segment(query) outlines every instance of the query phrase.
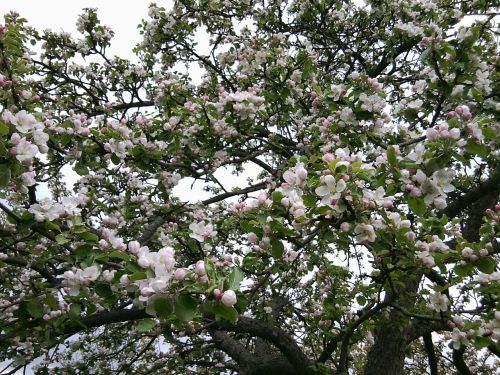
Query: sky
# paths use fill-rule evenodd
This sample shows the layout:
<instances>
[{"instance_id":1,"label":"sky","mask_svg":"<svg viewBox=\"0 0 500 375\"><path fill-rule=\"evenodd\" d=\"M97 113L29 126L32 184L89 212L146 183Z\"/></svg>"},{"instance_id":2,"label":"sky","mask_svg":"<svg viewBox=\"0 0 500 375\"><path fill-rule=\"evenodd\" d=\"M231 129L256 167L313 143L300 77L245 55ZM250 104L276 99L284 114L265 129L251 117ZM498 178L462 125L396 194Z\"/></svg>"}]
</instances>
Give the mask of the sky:
<instances>
[{"instance_id":1,"label":"sky","mask_svg":"<svg viewBox=\"0 0 500 375\"><path fill-rule=\"evenodd\" d=\"M109 26L116 32L109 52L122 56L130 56L133 46L141 40L137 28L141 20L147 18L148 7L152 0L136 0L123 2L116 0L6 0L0 0L0 14L3 22L3 15L11 11L15 11L28 20L29 24L39 30L50 29L57 31L63 30L72 34L76 35L76 21L83 8L97 8L101 23ZM169 1L160 1L156 3L161 6L168 6Z\"/></svg>"}]
</instances>

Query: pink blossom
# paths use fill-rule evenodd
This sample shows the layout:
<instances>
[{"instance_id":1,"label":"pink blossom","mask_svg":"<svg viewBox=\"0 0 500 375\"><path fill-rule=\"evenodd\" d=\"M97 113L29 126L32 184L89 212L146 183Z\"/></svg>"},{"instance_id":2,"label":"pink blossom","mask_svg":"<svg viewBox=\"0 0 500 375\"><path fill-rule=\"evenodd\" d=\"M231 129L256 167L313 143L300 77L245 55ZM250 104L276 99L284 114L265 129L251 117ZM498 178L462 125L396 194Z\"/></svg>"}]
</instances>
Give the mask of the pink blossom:
<instances>
[{"instance_id":1,"label":"pink blossom","mask_svg":"<svg viewBox=\"0 0 500 375\"><path fill-rule=\"evenodd\" d=\"M221 298L221 302L225 305L229 307L232 307L235 303L236 305L237 300L235 292L232 290L226 290L223 294Z\"/></svg>"}]
</instances>

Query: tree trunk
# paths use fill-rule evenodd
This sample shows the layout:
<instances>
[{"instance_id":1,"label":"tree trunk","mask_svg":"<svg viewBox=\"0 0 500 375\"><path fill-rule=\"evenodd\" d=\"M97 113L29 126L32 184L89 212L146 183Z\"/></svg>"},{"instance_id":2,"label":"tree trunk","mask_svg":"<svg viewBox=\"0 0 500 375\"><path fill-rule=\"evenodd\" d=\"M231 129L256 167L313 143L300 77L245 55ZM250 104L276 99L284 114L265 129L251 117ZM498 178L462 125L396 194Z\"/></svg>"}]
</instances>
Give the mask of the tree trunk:
<instances>
[{"instance_id":1,"label":"tree trunk","mask_svg":"<svg viewBox=\"0 0 500 375\"><path fill-rule=\"evenodd\" d=\"M404 375L404 369L405 353L411 328L410 319L398 310L394 309L389 314L389 318L381 320L375 333L375 343L368 353L367 360L364 370L364 375ZM408 275L403 279L399 281L398 287L393 287L387 293L386 299L408 310L412 310L415 303L415 297L422 275L420 271L412 275Z\"/></svg>"},{"instance_id":2,"label":"tree trunk","mask_svg":"<svg viewBox=\"0 0 500 375\"><path fill-rule=\"evenodd\" d=\"M364 375L403 375L407 334L408 326L401 326L388 320L376 335L375 342L368 355L367 362L364 371Z\"/></svg>"}]
</instances>

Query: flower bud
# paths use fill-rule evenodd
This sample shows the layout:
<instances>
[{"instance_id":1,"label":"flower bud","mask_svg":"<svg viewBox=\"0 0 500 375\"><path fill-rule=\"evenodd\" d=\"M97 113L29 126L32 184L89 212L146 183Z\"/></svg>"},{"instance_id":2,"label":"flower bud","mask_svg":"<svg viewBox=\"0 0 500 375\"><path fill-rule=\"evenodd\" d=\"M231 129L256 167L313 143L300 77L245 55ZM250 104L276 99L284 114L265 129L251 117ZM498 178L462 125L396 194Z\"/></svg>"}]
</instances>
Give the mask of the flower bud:
<instances>
[{"instance_id":1,"label":"flower bud","mask_svg":"<svg viewBox=\"0 0 500 375\"><path fill-rule=\"evenodd\" d=\"M204 261L202 260L200 260L196 263L195 268L195 273L200 276L204 276L206 275L206 271Z\"/></svg>"},{"instance_id":2,"label":"flower bud","mask_svg":"<svg viewBox=\"0 0 500 375\"><path fill-rule=\"evenodd\" d=\"M182 268L178 268L174 273L174 278L179 281L183 281L186 275L186 271Z\"/></svg>"},{"instance_id":3,"label":"flower bud","mask_svg":"<svg viewBox=\"0 0 500 375\"><path fill-rule=\"evenodd\" d=\"M221 302L225 305L229 307L234 306L232 305L236 304L237 300L235 292L232 290L228 290L224 292L221 298Z\"/></svg>"},{"instance_id":4,"label":"flower bud","mask_svg":"<svg viewBox=\"0 0 500 375\"><path fill-rule=\"evenodd\" d=\"M134 253L132 254L137 254L139 252L140 246L139 242L137 241L132 241L128 243L128 248L129 252Z\"/></svg>"},{"instance_id":5,"label":"flower bud","mask_svg":"<svg viewBox=\"0 0 500 375\"><path fill-rule=\"evenodd\" d=\"M257 242L258 238L256 234L252 232L251 232L247 234L247 239L250 243L254 243Z\"/></svg>"},{"instance_id":6,"label":"flower bud","mask_svg":"<svg viewBox=\"0 0 500 375\"><path fill-rule=\"evenodd\" d=\"M214 293L215 298L217 299L221 299L223 295L222 291L220 289L216 288L213 293Z\"/></svg>"}]
</instances>

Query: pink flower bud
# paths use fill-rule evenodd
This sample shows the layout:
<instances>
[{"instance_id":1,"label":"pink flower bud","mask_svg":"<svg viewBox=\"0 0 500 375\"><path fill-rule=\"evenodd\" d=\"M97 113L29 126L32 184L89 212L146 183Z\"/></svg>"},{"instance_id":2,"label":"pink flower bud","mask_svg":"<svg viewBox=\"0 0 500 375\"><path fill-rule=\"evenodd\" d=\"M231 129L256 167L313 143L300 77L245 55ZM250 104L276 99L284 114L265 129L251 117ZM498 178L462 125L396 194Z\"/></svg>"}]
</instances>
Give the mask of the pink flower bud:
<instances>
[{"instance_id":1,"label":"pink flower bud","mask_svg":"<svg viewBox=\"0 0 500 375\"><path fill-rule=\"evenodd\" d=\"M120 243L116 248L116 250L123 252L125 251L127 247L124 243Z\"/></svg>"},{"instance_id":2,"label":"pink flower bud","mask_svg":"<svg viewBox=\"0 0 500 375\"><path fill-rule=\"evenodd\" d=\"M221 299L223 295L222 291L221 290L217 288L218 289L213 290L215 291L213 292L216 299Z\"/></svg>"},{"instance_id":3,"label":"pink flower bud","mask_svg":"<svg viewBox=\"0 0 500 375\"><path fill-rule=\"evenodd\" d=\"M139 251L140 247L140 243L137 241L132 241L128 243L128 248L129 252L134 253L132 254L137 254Z\"/></svg>"},{"instance_id":4,"label":"pink flower bud","mask_svg":"<svg viewBox=\"0 0 500 375\"><path fill-rule=\"evenodd\" d=\"M182 268L178 268L174 273L174 278L178 281L183 281L186 275L186 271Z\"/></svg>"},{"instance_id":5,"label":"pink flower bud","mask_svg":"<svg viewBox=\"0 0 500 375\"><path fill-rule=\"evenodd\" d=\"M200 276L204 276L206 275L206 271L204 261L202 260L200 260L196 263L195 268L195 273Z\"/></svg>"},{"instance_id":6,"label":"pink flower bud","mask_svg":"<svg viewBox=\"0 0 500 375\"><path fill-rule=\"evenodd\" d=\"M383 205L385 209L389 209L393 207L393 202L388 200L386 201L384 201Z\"/></svg>"},{"instance_id":7,"label":"pink flower bud","mask_svg":"<svg viewBox=\"0 0 500 375\"><path fill-rule=\"evenodd\" d=\"M351 226L348 222L343 222L342 224L341 222L340 228L342 231L347 232L350 230Z\"/></svg>"},{"instance_id":8,"label":"pink flower bud","mask_svg":"<svg viewBox=\"0 0 500 375\"><path fill-rule=\"evenodd\" d=\"M429 141L433 141L439 139L439 133L436 129L432 128L430 128L426 130L426 136Z\"/></svg>"},{"instance_id":9,"label":"pink flower bud","mask_svg":"<svg viewBox=\"0 0 500 375\"><path fill-rule=\"evenodd\" d=\"M471 120L472 118L472 114L469 112L465 112L462 114L462 118L467 121Z\"/></svg>"},{"instance_id":10,"label":"pink flower bud","mask_svg":"<svg viewBox=\"0 0 500 375\"><path fill-rule=\"evenodd\" d=\"M200 283L205 284L206 284L210 281L209 280L208 276L204 275L205 276L201 276L199 279Z\"/></svg>"},{"instance_id":11,"label":"pink flower bud","mask_svg":"<svg viewBox=\"0 0 500 375\"><path fill-rule=\"evenodd\" d=\"M328 154L323 155L322 160L328 163L334 160L335 158L336 157L332 154L330 153L326 153Z\"/></svg>"},{"instance_id":12,"label":"pink flower bud","mask_svg":"<svg viewBox=\"0 0 500 375\"><path fill-rule=\"evenodd\" d=\"M412 231L410 231L406 233L406 236L409 241L414 241L416 237L415 233Z\"/></svg>"},{"instance_id":13,"label":"pink flower bud","mask_svg":"<svg viewBox=\"0 0 500 375\"><path fill-rule=\"evenodd\" d=\"M261 205L265 203L267 199L267 195L266 192L262 191L259 195L258 197L258 201Z\"/></svg>"},{"instance_id":14,"label":"pink flower bud","mask_svg":"<svg viewBox=\"0 0 500 375\"><path fill-rule=\"evenodd\" d=\"M250 243L254 243L257 242L258 238L256 234L252 232L251 232L247 234L247 239Z\"/></svg>"},{"instance_id":15,"label":"pink flower bud","mask_svg":"<svg viewBox=\"0 0 500 375\"><path fill-rule=\"evenodd\" d=\"M110 237L111 233L109 229L107 228L103 228L101 234L104 239L108 240Z\"/></svg>"},{"instance_id":16,"label":"pink flower bud","mask_svg":"<svg viewBox=\"0 0 500 375\"><path fill-rule=\"evenodd\" d=\"M235 292L232 290L228 290L224 292L221 298L221 302L226 306L230 307L236 304L237 300Z\"/></svg>"}]
</instances>

